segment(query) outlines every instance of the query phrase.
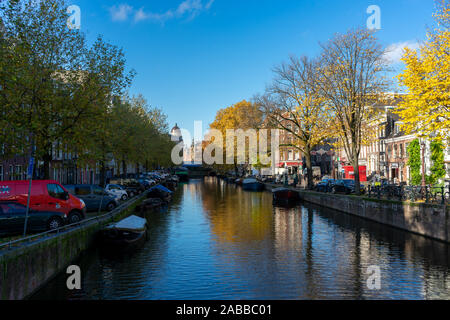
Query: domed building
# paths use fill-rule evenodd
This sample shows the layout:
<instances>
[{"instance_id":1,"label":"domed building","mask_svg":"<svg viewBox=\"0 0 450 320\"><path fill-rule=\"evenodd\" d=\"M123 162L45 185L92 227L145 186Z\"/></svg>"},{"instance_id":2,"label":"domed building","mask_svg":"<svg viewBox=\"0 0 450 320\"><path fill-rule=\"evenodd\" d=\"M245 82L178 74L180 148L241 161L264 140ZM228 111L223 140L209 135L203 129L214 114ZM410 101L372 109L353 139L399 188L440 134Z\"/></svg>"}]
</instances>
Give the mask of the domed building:
<instances>
[{"instance_id":1,"label":"domed building","mask_svg":"<svg viewBox=\"0 0 450 320\"><path fill-rule=\"evenodd\" d=\"M180 142L183 141L180 128L179 128L176 123L175 126L171 129L170 134L172 138L172 141L176 142Z\"/></svg>"},{"instance_id":2,"label":"domed building","mask_svg":"<svg viewBox=\"0 0 450 320\"><path fill-rule=\"evenodd\" d=\"M183 148L181 151L181 156L183 159L184 162L186 155L184 148L185 150L185 146L183 142L183 139L180 128L179 128L176 123L175 126L172 128L170 132L171 140L177 144L181 143L179 142L183 143Z\"/></svg>"}]
</instances>

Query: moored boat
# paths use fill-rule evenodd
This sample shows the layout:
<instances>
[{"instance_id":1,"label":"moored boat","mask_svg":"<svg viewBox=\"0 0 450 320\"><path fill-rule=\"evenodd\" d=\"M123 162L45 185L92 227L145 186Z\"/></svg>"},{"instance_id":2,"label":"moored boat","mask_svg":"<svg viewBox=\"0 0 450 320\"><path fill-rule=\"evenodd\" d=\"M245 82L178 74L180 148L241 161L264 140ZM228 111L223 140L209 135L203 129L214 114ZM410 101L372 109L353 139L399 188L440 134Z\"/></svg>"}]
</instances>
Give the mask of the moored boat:
<instances>
[{"instance_id":1,"label":"moored boat","mask_svg":"<svg viewBox=\"0 0 450 320\"><path fill-rule=\"evenodd\" d=\"M132 215L116 223L113 223L100 230L99 234L99 238L101 246L109 251L116 252L135 248L143 244L147 237L147 223L146 219L133 215Z\"/></svg>"},{"instance_id":2,"label":"moored boat","mask_svg":"<svg viewBox=\"0 0 450 320\"><path fill-rule=\"evenodd\" d=\"M242 186L244 190L251 191L263 191L265 188L264 184L253 178L247 178L249 179L244 179L242 182Z\"/></svg>"},{"instance_id":3,"label":"moored boat","mask_svg":"<svg viewBox=\"0 0 450 320\"><path fill-rule=\"evenodd\" d=\"M272 189L273 199L276 202L296 202L300 200L300 195L297 191L287 188L282 187L278 188Z\"/></svg>"},{"instance_id":4,"label":"moored boat","mask_svg":"<svg viewBox=\"0 0 450 320\"><path fill-rule=\"evenodd\" d=\"M167 204L167 202L159 198L149 198L145 200L140 204L135 207L135 212L138 213L148 212L148 211L159 208L162 206Z\"/></svg>"},{"instance_id":5,"label":"moored boat","mask_svg":"<svg viewBox=\"0 0 450 320\"><path fill-rule=\"evenodd\" d=\"M166 202L168 202L172 199L171 198L173 192L167 188L161 185L157 185L149 189L148 193L147 194L147 198L158 198Z\"/></svg>"},{"instance_id":6,"label":"moored boat","mask_svg":"<svg viewBox=\"0 0 450 320\"><path fill-rule=\"evenodd\" d=\"M185 182L189 181L189 172L187 168L183 167L177 167L175 171L175 175L178 177L180 182Z\"/></svg>"}]
</instances>

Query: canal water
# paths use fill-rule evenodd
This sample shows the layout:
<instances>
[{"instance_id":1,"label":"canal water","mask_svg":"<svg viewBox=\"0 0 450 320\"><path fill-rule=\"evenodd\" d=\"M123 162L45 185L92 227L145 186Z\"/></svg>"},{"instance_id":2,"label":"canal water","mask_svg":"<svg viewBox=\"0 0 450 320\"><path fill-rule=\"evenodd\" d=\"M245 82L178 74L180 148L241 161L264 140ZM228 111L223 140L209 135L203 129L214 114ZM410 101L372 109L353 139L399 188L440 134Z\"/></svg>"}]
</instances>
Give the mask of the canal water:
<instances>
[{"instance_id":1,"label":"canal water","mask_svg":"<svg viewBox=\"0 0 450 320\"><path fill-rule=\"evenodd\" d=\"M248 192L217 179L208 177L203 180L193 180L185 184L180 184L172 202L167 208L145 214L149 225L149 240L143 247L133 253L118 257L106 256L94 248L76 262L82 270L82 289L73 291L66 290L66 274L61 274L34 295L32 299L395 299L450 299L450 246L440 242L344 214L308 204L302 204L294 208L273 208L271 192ZM380 289L369 289L367 283L373 272L370 266L378 266L380 271Z\"/></svg>"}]
</instances>

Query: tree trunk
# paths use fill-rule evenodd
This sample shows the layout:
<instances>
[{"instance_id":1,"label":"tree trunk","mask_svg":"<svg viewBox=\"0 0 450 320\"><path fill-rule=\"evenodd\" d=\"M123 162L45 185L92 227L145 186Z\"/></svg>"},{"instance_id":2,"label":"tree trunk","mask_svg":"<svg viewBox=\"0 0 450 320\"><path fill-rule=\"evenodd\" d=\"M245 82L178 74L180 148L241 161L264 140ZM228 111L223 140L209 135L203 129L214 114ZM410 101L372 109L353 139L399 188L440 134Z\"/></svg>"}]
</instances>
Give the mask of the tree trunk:
<instances>
[{"instance_id":1,"label":"tree trunk","mask_svg":"<svg viewBox=\"0 0 450 320\"><path fill-rule=\"evenodd\" d=\"M310 150L306 148L305 159L307 171L307 189L310 190L313 188L313 177L312 166Z\"/></svg>"},{"instance_id":2,"label":"tree trunk","mask_svg":"<svg viewBox=\"0 0 450 320\"><path fill-rule=\"evenodd\" d=\"M106 185L106 174L105 161L103 160L101 161L100 162L100 185L103 187L107 186Z\"/></svg>"},{"instance_id":3,"label":"tree trunk","mask_svg":"<svg viewBox=\"0 0 450 320\"><path fill-rule=\"evenodd\" d=\"M49 180L50 178L50 164L52 160L52 155L50 152L46 152L43 157L44 167L44 175L43 179L45 180Z\"/></svg>"},{"instance_id":4,"label":"tree trunk","mask_svg":"<svg viewBox=\"0 0 450 320\"><path fill-rule=\"evenodd\" d=\"M123 158L122 163L123 177L126 178L127 172L126 162Z\"/></svg>"},{"instance_id":5,"label":"tree trunk","mask_svg":"<svg viewBox=\"0 0 450 320\"><path fill-rule=\"evenodd\" d=\"M359 158L357 154L355 153L354 152L353 161L353 165L355 181L355 191L356 195L360 195L360 185L359 166Z\"/></svg>"}]
</instances>

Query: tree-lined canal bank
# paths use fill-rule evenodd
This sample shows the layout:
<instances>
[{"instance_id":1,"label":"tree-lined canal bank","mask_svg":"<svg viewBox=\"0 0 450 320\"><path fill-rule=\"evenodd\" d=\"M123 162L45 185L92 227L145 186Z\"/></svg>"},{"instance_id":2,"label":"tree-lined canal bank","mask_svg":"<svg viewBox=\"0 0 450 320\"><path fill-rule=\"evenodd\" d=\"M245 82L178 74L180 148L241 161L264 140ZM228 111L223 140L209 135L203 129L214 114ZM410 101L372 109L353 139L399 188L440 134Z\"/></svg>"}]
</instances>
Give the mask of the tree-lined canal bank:
<instances>
[{"instance_id":1,"label":"tree-lined canal bank","mask_svg":"<svg viewBox=\"0 0 450 320\"><path fill-rule=\"evenodd\" d=\"M132 254L120 257L109 257L103 255L95 249L88 251L78 262L82 272L82 290L72 292L66 289L66 274L61 274L34 295L31 299L382 299L450 299L450 247L446 244L339 212L304 203L293 209L272 208L272 195L268 192L255 193L243 191L239 186L227 184L215 178L205 178L180 185L168 209L146 213L149 226L149 240L144 247ZM379 266L381 271L381 290L372 290L367 287L367 280L370 275L366 273L369 266Z\"/></svg>"}]
</instances>

